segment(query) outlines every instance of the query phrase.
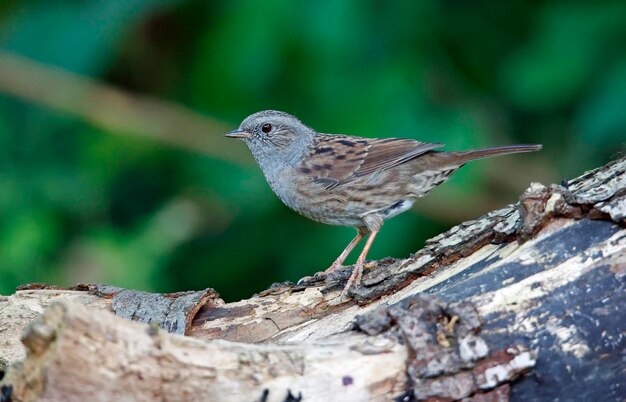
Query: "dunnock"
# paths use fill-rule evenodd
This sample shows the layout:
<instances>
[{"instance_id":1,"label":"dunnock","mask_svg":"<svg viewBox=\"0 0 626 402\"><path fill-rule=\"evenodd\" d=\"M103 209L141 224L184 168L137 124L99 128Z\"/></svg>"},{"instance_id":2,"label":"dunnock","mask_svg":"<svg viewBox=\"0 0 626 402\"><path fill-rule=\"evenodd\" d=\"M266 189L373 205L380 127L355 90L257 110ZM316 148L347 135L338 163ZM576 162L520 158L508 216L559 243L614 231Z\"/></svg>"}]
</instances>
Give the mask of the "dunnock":
<instances>
[{"instance_id":1,"label":"dunnock","mask_svg":"<svg viewBox=\"0 0 626 402\"><path fill-rule=\"evenodd\" d=\"M357 234L326 272L331 272L340 268L349 254L364 237L370 234L342 293L342 298L346 295L351 286L360 282L367 254L384 221L409 209L417 198L422 197L470 160L500 155L541 150L542 145L513 145L454 152L442 152L433 150L445 144L420 142L411 139L393 138L376 139L336 134L319 134L295 117L283 112L267 110L255 113L245 119L237 130L227 133L227 137L244 139L273 191L290 208L310 219L327 224L349 226L357 228Z\"/></svg>"}]
</instances>

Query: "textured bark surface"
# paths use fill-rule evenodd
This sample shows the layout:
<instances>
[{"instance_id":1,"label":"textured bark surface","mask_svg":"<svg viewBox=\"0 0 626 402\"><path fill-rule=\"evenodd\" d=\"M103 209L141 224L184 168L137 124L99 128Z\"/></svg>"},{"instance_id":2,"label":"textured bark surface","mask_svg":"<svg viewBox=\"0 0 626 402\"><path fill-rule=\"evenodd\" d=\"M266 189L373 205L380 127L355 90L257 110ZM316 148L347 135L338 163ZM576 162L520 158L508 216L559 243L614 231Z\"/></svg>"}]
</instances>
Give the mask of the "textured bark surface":
<instances>
[{"instance_id":1,"label":"textured bark surface","mask_svg":"<svg viewBox=\"0 0 626 402\"><path fill-rule=\"evenodd\" d=\"M352 292L353 299L343 303L338 298L349 271L305 278L298 284L280 283L254 297L234 303L223 303L213 290L172 295L156 295L84 284L73 290L30 288L0 299L0 358L12 364L1 384L0 401L147 400L251 401L482 400L623 400L625 391L626 267L626 158L559 185L532 184L517 203L464 223L428 241L424 248L405 260L388 259L371 262L361 285ZM153 325L141 325L115 316L109 312ZM157 322L166 331L189 335L185 338L158 330ZM24 347L19 342L19 334L25 326Z\"/></svg>"},{"instance_id":2,"label":"textured bark surface","mask_svg":"<svg viewBox=\"0 0 626 402\"><path fill-rule=\"evenodd\" d=\"M56 301L71 301L87 306L91 309L112 312L121 317L144 323L158 322L160 327L172 333L185 334L190 331L193 317L202 306L222 304L224 303L212 289L194 292L183 292L168 294L153 294L145 292L128 290L105 285L91 285L79 284L70 289L66 289L42 284L31 284L20 287L16 293L10 296L0 296L0 369L9 363L23 360L26 351L19 337L27 325L41 315L44 309Z\"/></svg>"}]
</instances>

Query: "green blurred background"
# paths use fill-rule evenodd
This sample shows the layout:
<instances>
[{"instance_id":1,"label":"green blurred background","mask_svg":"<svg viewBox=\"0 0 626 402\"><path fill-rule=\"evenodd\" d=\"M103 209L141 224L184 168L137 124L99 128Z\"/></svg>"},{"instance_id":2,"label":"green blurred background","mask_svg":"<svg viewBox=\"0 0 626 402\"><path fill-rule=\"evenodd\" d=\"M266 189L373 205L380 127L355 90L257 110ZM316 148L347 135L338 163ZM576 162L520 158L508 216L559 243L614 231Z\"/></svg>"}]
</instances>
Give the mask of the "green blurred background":
<instances>
[{"instance_id":1,"label":"green blurred background","mask_svg":"<svg viewBox=\"0 0 626 402\"><path fill-rule=\"evenodd\" d=\"M352 229L316 224L286 209L271 192L242 142L224 139L223 134L256 110L277 109L290 112L320 131L372 136L398 136L446 143L447 150L524 142L545 144L544 152L473 162L408 212L386 223L369 257L404 257L422 247L424 240L458 223L514 201L531 181L558 182L604 163L622 153L626 135L626 3L622 1L372 1L40 0L1 0L0 5L0 293L12 293L19 283L42 282L65 286L80 282L97 282L157 292L214 287L227 301L246 297L276 281L293 280L326 268L354 235Z\"/></svg>"}]
</instances>

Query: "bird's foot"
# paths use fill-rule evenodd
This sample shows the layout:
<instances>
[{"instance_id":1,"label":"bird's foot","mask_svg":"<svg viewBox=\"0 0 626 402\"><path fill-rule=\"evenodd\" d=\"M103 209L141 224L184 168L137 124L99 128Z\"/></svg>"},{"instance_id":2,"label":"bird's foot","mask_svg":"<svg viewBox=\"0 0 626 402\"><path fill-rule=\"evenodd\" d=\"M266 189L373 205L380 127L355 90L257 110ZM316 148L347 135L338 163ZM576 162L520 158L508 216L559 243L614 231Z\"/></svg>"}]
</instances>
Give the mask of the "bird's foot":
<instances>
[{"instance_id":1,"label":"bird's foot","mask_svg":"<svg viewBox=\"0 0 626 402\"><path fill-rule=\"evenodd\" d=\"M353 269L352 273L347 282L340 296L340 302L346 300L350 289L353 285L357 285L360 283L362 276L365 261L360 259L359 259L355 265Z\"/></svg>"}]
</instances>

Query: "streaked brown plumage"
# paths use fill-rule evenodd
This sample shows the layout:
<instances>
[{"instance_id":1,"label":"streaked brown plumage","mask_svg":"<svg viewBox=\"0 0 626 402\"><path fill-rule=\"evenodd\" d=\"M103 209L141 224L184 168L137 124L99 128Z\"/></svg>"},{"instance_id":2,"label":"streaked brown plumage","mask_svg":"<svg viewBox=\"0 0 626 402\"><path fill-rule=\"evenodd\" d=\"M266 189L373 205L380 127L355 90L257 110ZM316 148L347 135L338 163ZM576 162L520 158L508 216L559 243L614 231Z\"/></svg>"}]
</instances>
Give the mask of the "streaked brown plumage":
<instances>
[{"instance_id":1,"label":"streaked brown plumage","mask_svg":"<svg viewBox=\"0 0 626 402\"><path fill-rule=\"evenodd\" d=\"M542 145L514 145L455 152L442 152L433 150L445 145L441 143L425 143L409 139L395 138L374 139L336 134L319 134L289 114L276 111L262 111L247 117L236 131L228 133L227 137L244 139L262 170L271 188L286 205L310 219L327 224L350 226L357 228L357 235L326 272L330 272L341 267L349 253L366 235L370 234L342 294L346 295L353 283L359 284L367 252L385 220L409 209L417 198L421 197L440 184L468 161L485 157L540 150Z\"/></svg>"}]
</instances>

